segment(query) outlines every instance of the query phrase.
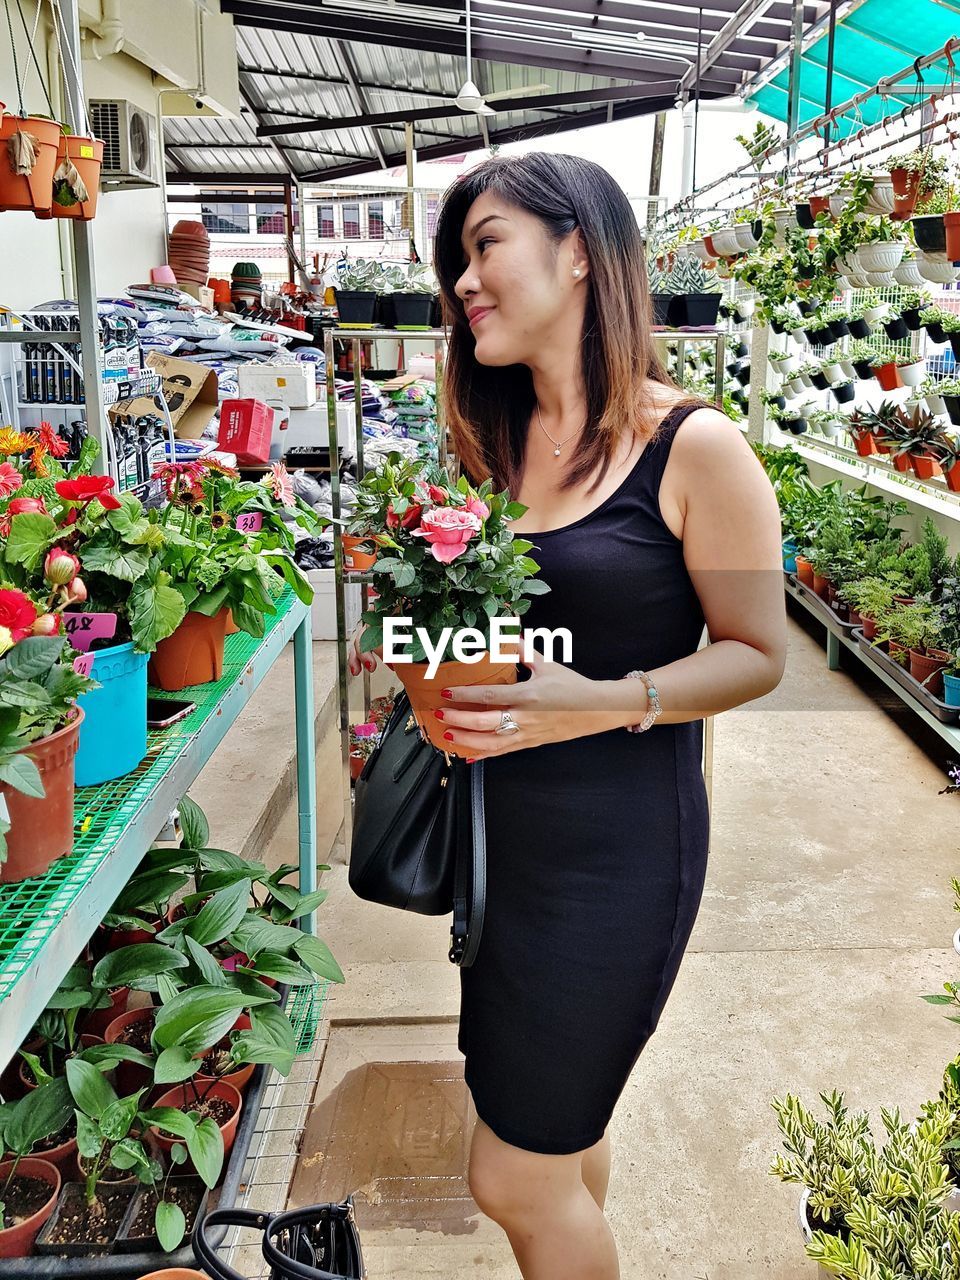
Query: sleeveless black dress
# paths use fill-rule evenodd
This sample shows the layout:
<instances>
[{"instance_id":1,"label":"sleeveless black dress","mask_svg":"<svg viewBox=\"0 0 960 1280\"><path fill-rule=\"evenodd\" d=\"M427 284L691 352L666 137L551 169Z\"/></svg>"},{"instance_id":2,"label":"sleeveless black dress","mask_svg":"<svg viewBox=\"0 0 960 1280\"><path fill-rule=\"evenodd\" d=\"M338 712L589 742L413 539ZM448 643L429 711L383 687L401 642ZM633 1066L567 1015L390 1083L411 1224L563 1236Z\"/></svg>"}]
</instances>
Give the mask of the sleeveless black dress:
<instances>
[{"instance_id":1,"label":"sleeveless black dress","mask_svg":"<svg viewBox=\"0 0 960 1280\"><path fill-rule=\"evenodd\" d=\"M702 768L702 721L663 725L659 720L644 734L622 729L513 752L486 760L487 900L480 946L473 966L461 970L459 1045L478 1116L505 1142L533 1152L568 1155L598 1143L645 1043L654 1032L678 971L702 898L709 842L709 818ZM534 598L523 627L567 627L573 636L571 668L592 679L616 679L637 668L652 670L697 651L705 620L684 563L681 544L659 514L658 493L673 437L693 407L681 405L667 416L620 487L594 511L567 527L528 536L550 593Z\"/></svg>"}]
</instances>

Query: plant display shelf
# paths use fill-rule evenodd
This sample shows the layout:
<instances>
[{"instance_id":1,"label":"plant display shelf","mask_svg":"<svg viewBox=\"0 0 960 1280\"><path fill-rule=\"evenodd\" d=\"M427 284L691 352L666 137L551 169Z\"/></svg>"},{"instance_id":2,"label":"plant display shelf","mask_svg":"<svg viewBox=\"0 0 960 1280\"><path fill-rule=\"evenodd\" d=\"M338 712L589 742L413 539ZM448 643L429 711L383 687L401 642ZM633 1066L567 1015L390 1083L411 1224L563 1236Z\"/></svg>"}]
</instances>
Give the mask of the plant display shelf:
<instances>
[{"instance_id":1,"label":"plant display shelf","mask_svg":"<svg viewBox=\"0 0 960 1280\"><path fill-rule=\"evenodd\" d=\"M652 337L658 345L668 346L675 345L677 350L677 368L682 378L687 342L712 343L714 347L715 397L717 403L722 404L723 397L725 341L727 330L718 328L700 329L675 329L666 328L652 330Z\"/></svg>"},{"instance_id":2,"label":"plant display shelf","mask_svg":"<svg viewBox=\"0 0 960 1280\"><path fill-rule=\"evenodd\" d=\"M807 594L791 576L784 574L785 591L799 602L809 613L825 626L827 639L826 647L828 669L834 671L839 669L841 645L853 654L879 679L901 698L905 705L930 727L956 751L960 754L960 726L954 723L945 723L910 693L903 683L892 675L872 656L868 656L854 634L840 622L825 616L829 611L825 607L817 608L809 600Z\"/></svg>"},{"instance_id":3,"label":"plant display shelf","mask_svg":"<svg viewBox=\"0 0 960 1280\"><path fill-rule=\"evenodd\" d=\"M223 676L218 682L195 686L173 696L195 702L196 710L173 726L149 733L147 756L135 771L112 782L76 790L75 814L76 839L73 854L54 863L44 876L0 887L0 1069L10 1061L48 1001L156 837L292 637L294 642L300 891L307 894L316 888L316 799L314 709L311 645L311 610L287 587L276 603L276 613L265 618L266 632L260 641L242 632L226 638ZM313 929L313 919L302 921L303 928Z\"/></svg>"}]
</instances>

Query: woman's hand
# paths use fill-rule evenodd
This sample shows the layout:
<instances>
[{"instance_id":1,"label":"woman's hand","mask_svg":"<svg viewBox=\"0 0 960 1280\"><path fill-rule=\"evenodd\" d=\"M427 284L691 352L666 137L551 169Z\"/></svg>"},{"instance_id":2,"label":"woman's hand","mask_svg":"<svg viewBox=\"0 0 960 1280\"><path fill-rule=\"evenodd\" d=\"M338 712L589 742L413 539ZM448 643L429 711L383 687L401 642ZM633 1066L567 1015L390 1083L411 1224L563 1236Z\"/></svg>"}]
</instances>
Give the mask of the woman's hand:
<instances>
[{"instance_id":1,"label":"woman's hand","mask_svg":"<svg viewBox=\"0 0 960 1280\"><path fill-rule=\"evenodd\" d=\"M531 647L527 647L520 661L532 671L526 682L507 685L479 685L454 688L448 705L436 714L443 720L446 730L444 737L453 744L469 750L469 759L480 759L553 742L558 742L609 730L617 726L616 714L603 694L606 682L593 681L558 663L548 662ZM502 715L502 710L484 710L485 706L507 708L520 730L509 734L496 734Z\"/></svg>"},{"instance_id":2,"label":"woman's hand","mask_svg":"<svg viewBox=\"0 0 960 1280\"><path fill-rule=\"evenodd\" d=\"M382 646L361 654L360 649L360 640L363 633L366 628L366 624L361 624L355 632L353 637L348 646L347 661L348 669L351 675L356 676L360 674L362 667L372 672L376 669L378 657L382 662Z\"/></svg>"}]
</instances>

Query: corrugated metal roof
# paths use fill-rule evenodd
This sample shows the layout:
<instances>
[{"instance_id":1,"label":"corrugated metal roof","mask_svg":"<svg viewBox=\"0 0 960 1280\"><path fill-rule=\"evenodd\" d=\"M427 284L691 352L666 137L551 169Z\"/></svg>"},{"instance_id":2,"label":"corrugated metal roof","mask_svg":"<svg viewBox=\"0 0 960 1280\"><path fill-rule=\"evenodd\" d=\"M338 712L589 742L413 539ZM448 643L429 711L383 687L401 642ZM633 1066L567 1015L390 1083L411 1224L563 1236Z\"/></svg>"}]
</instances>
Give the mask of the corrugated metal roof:
<instances>
[{"instance_id":1,"label":"corrugated metal roof","mask_svg":"<svg viewBox=\"0 0 960 1280\"><path fill-rule=\"evenodd\" d=\"M404 128L400 113L418 113L414 126L418 154L427 159L531 134L557 131L662 109L690 90L690 71L702 20L703 97L730 94L790 40L790 6L783 0L711 0L702 12L693 0L644 0L598 19L596 0L475 0L474 56L470 73L497 113L483 118L457 110L452 103L467 74L462 26L463 0L430 0L430 9L450 11L452 23L412 22L387 3L372 1L368 12L305 0L221 0L222 11L234 14L244 113L242 120L167 120L164 137L176 179L193 176L202 181L288 172L298 179L321 181L395 166L403 160ZM821 14L824 6L820 0L803 8L808 21ZM400 10L407 14L419 0L401 0ZM620 89L620 97L604 98L597 90ZM293 129L270 138L257 130Z\"/></svg>"}]
</instances>

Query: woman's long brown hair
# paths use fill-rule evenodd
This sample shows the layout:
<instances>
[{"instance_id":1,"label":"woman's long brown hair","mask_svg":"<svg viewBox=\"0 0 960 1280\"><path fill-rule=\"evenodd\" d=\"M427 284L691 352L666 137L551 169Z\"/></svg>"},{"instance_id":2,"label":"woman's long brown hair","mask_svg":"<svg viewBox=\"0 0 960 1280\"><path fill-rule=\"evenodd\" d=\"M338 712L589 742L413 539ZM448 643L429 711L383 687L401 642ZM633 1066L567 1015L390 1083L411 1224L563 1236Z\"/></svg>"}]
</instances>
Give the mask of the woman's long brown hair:
<instances>
[{"instance_id":1,"label":"woman's long brown hair","mask_svg":"<svg viewBox=\"0 0 960 1280\"><path fill-rule=\"evenodd\" d=\"M497 367L479 365L464 306L453 290L463 271L464 253L461 239L468 210L481 194L492 191L503 200L538 217L555 243L579 227L585 243L590 266L580 356L587 411L586 427L560 485L565 489L583 482L600 467L593 489L603 479L622 433L634 432L648 439L656 430L647 382L674 386L657 353L651 335L652 315L643 240L627 196L611 176L597 164L574 156L535 152L520 156L491 158L457 180L445 195L438 217L434 257L449 334L449 350L443 388L445 410L463 470L477 482L491 474L497 487L519 491L524 443L535 399L531 370L522 364Z\"/></svg>"}]
</instances>

